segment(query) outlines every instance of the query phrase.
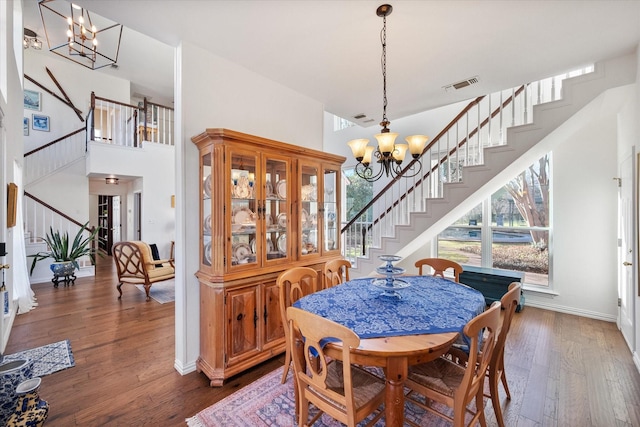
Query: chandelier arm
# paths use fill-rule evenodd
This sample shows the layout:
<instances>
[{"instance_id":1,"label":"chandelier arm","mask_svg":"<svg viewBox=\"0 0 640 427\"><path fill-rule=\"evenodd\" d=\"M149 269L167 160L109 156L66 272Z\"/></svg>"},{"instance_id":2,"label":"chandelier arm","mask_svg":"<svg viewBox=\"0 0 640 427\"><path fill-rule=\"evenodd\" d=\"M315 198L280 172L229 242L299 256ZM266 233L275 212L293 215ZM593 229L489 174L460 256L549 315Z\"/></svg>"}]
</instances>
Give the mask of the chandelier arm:
<instances>
[{"instance_id":1,"label":"chandelier arm","mask_svg":"<svg viewBox=\"0 0 640 427\"><path fill-rule=\"evenodd\" d=\"M369 182L374 182L380 179L382 176L383 169L382 168L374 175L373 168L369 165L365 165L359 162L354 169L354 170L359 177Z\"/></svg>"},{"instance_id":2,"label":"chandelier arm","mask_svg":"<svg viewBox=\"0 0 640 427\"><path fill-rule=\"evenodd\" d=\"M421 173L422 169L422 162L414 162L404 168L400 165L396 165L395 169L396 175L393 179L406 178L412 178L416 176Z\"/></svg>"}]
</instances>

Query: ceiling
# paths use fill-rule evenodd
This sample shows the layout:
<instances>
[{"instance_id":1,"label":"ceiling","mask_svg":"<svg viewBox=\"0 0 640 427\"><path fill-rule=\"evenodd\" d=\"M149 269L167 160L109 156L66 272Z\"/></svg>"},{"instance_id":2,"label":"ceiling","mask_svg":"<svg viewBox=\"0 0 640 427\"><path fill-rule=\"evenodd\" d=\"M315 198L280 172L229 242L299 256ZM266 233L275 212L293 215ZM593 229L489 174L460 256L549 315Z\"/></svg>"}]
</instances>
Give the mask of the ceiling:
<instances>
[{"instance_id":1,"label":"ceiling","mask_svg":"<svg viewBox=\"0 0 640 427\"><path fill-rule=\"evenodd\" d=\"M348 119L362 113L379 123L382 113L381 32L383 20L375 14L382 1L294 1L256 0L248 1L162 0L76 0L79 5L125 25L118 69L104 69L134 82L133 89L149 96L173 98L173 47L187 41L323 103L327 111ZM635 51L640 39L640 0L535 1L405 1L392 1L393 12L387 19L387 115L390 120L567 71L604 59ZM43 34L36 0L25 0L25 26ZM446 90L445 86L477 76L478 83L459 90Z\"/></svg>"}]
</instances>

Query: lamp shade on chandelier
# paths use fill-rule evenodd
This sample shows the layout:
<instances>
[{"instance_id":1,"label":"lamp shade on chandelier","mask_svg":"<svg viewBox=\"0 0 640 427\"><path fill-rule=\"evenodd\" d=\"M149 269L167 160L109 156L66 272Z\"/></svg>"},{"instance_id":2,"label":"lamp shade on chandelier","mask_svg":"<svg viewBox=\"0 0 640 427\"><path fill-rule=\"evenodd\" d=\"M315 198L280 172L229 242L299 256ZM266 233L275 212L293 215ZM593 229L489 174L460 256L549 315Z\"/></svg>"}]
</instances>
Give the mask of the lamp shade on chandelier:
<instances>
[{"instance_id":1,"label":"lamp shade on chandelier","mask_svg":"<svg viewBox=\"0 0 640 427\"><path fill-rule=\"evenodd\" d=\"M63 0L42 0L38 3L48 45L50 51L93 70L116 64L119 52L123 26L98 15L92 13L88 10L77 5Z\"/></svg>"},{"instance_id":2,"label":"lamp shade on chandelier","mask_svg":"<svg viewBox=\"0 0 640 427\"><path fill-rule=\"evenodd\" d=\"M369 139L356 139L348 142L354 156L358 163L354 171L359 177L368 181L375 181L384 176L390 178L396 179L402 176L407 178L415 176L421 171L422 165L420 159L427 141L428 137L424 135L415 135L404 138L407 143L395 143L398 133L391 132L388 127L390 123L386 116L387 99L386 92L386 17L391 14L393 9L391 5L385 4L378 7L376 11L377 15L383 18L383 28L381 33L382 53L383 99L383 117L380 124L382 128L380 133L374 136L378 143L377 147L368 146ZM408 150L413 159L406 169L401 166ZM380 169L375 172L373 162L380 164Z\"/></svg>"}]
</instances>

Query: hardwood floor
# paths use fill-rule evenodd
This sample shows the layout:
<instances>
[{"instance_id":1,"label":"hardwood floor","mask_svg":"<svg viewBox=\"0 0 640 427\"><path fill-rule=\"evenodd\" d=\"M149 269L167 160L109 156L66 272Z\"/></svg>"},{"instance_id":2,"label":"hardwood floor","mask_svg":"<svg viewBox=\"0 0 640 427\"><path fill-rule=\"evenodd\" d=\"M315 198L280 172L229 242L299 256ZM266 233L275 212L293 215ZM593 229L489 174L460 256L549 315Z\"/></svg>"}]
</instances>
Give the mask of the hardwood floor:
<instances>
[{"instance_id":1,"label":"hardwood floor","mask_svg":"<svg viewBox=\"0 0 640 427\"><path fill-rule=\"evenodd\" d=\"M76 363L75 367L43 377L40 394L51 405L47 426L184 426L187 418L281 365L285 357L280 356L228 381L222 388L211 388L205 375L195 372L182 376L174 370L174 303L160 305L154 301L146 302L144 293L124 284L122 301L117 299L115 272L111 258L98 259L96 278L77 278L75 286L54 288L51 283L33 285L40 306L31 312L17 316L6 350L8 354L69 338ZM501 398L507 426L580 426L640 426L640 376L632 361L630 352L615 324L526 307L521 313L516 314L506 350L506 368L512 399L508 404L501 388ZM490 401L485 407L489 425L496 425Z\"/></svg>"}]
</instances>

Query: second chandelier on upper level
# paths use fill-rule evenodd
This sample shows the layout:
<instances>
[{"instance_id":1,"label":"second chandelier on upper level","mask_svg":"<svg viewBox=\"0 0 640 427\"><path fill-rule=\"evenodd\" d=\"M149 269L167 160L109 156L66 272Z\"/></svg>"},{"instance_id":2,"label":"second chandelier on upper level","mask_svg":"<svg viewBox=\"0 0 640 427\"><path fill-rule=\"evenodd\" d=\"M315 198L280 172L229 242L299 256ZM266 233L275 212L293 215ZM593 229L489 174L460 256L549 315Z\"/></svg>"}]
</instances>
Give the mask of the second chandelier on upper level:
<instances>
[{"instance_id":1,"label":"second chandelier on upper level","mask_svg":"<svg viewBox=\"0 0 640 427\"><path fill-rule=\"evenodd\" d=\"M92 13L88 10L77 5L63 0L40 0L39 7L41 16L48 45L50 51L93 70L116 64L119 52L123 26L98 15Z\"/></svg>"}]
</instances>

